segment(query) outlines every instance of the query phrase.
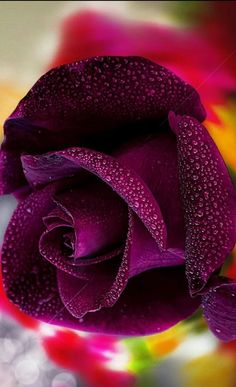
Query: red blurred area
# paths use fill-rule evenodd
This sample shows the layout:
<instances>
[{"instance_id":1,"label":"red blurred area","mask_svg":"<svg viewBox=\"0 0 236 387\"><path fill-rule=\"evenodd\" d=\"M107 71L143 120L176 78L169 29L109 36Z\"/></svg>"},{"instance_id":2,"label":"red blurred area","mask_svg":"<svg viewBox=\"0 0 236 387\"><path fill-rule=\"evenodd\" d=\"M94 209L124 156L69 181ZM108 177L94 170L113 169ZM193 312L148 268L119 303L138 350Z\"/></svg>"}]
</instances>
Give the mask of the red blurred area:
<instances>
[{"instance_id":1,"label":"red blurred area","mask_svg":"<svg viewBox=\"0 0 236 387\"><path fill-rule=\"evenodd\" d=\"M219 52L221 59L226 62L222 65L228 68L231 73L233 77L235 77L236 55L236 1L209 1L205 3L207 3L208 11L203 13L202 18L200 21L206 40L208 40L210 44L216 46Z\"/></svg>"},{"instance_id":2,"label":"red blurred area","mask_svg":"<svg viewBox=\"0 0 236 387\"><path fill-rule=\"evenodd\" d=\"M116 351L117 340L108 336L81 336L72 331L64 330L55 331L55 335L42 338L44 348L49 357L57 364L62 367L66 368L78 374L89 386L104 387L130 387L134 386L135 379L134 375L125 371L118 371L109 369L108 362L108 354L112 356L116 354L117 350Z\"/></svg>"}]
</instances>

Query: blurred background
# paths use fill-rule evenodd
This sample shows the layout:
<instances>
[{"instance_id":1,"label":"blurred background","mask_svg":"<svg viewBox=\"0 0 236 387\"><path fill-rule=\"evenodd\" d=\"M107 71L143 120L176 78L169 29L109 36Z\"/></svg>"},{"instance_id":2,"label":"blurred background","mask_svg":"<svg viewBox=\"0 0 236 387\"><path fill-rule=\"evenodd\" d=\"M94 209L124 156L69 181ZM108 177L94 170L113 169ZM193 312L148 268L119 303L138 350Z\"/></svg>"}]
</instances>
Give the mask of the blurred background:
<instances>
[{"instance_id":1,"label":"blurred background","mask_svg":"<svg viewBox=\"0 0 236 387\"><path fill-rule=\"evenodd\" d=\"M218 146L234 180L236 175L236 9L235 1L60 1L2 1L0 5L0 126L1 136L4 121L27 91L39 77L51 67L95 55L141 55L168 67L195 87L200 94L208 114L206 126ZM163 333L149 337L119 339L111 336L91 335L46 325L27 317L7 301L0 282L0 386L7 387L25 386L48 387L110 386L115 387L137 386L184 387L236 387L236 342L227 343L219 342L208 330L200 312L190 319ZM0 238L1 242L10 216L16 204L12 197L0 198ZM229 277L236 279L236 251L234 251L225 270Z\"/></svg>"}]
</instances>

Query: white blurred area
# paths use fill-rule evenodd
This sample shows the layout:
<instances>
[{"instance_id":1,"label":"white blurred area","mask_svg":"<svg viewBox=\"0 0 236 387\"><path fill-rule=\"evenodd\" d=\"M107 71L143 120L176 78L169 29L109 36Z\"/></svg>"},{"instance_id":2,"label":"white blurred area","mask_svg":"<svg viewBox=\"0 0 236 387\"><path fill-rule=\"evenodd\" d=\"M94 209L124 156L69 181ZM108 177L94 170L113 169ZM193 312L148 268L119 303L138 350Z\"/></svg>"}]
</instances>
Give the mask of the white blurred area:
<instances>
[{"instance_id":1,"label":"white blurred area","mask_svg":"<svg viewBox=\"0 0 236 387\"><path fill-rule=\"evenodd\" d=\"M163 24L172 24L177 22L173 17L175 6L175 1L101 1L2 1L0 4L0 81L10 80L16 82L17 86L27 89L32 85L45 70L57 47L59 36L59 26L62 19L67 15L76 10L92 8L111 14L112 16L140 20L151 20Z\"/></svg>"},{"instance_id":2,"label":"white blurred area","mask_svg":"<svg viewBox=\"0 0 236 387\"><path fill-rule=\"evenodd\" d=\"M47 357L40 346L39 339L36 334L28 330L22 328L12 320L0 314L0 386L3 387L85 387L85 384L79 381L77 377L66 370L57 368Z\"/></svg>"}]
</instances>

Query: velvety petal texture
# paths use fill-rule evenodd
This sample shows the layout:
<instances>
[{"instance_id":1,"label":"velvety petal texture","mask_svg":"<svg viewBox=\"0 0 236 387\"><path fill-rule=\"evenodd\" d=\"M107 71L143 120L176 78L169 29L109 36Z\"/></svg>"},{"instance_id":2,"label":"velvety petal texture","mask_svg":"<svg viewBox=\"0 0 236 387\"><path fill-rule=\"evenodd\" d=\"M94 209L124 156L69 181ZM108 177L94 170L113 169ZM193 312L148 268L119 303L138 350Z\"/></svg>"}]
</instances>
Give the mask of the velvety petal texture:
<instances>
[{"instance_id":1,"label":"velvety petal texture","mask_svg":"<svg viewBox=\"0 0 236 387\"><path fill-rule=\"evenodd\" d=\"M199 123L196 119L188 116L177 116L170 114L170 124L177 137L179 171L182 194L182 200L185 217L186 237L186 271L189 283L191 293L196 294L203 288L213 272L221 267L227 256L233 248L236 240L236 194L228 172L223 160L216 146L204 126Z\"/></svg>"},{"instance_id":2,"label":"velvety petal texture","mask_svg":"<svg viewBox=\"0 0 236 387\"><path fill-rule=\"evenodd\" d=\"M3 282L5 290L10 300L21 308L25 312L35 317L46 320L59 311L63 306L60 299L57 286L56 275L56 271L54 267L46 262L39 253L38 248L38 241L44 229L43 218L53 207L52 195L55 193L55 185L49 185L44 190L35 192L19 204L13 215L6 232L2 249L2 260Z\"/></svg>"},{"instance_id":3,"label":"velvety petal texture","mask_svg":"<svg viewBox=\"0 0 236 387\"><path fill-rule=\"evenodd\" d=\"M127 284L129 276L129 263L128 259L131 246L132 225L130 220L126 243L121 261L120 261L119 257L93 267L83 267L85 274L89 269L89 277L84 281L77 278L72 278L67 274L61 271L58 272L58 284L61 298L65 306L72 315L77 318L81 318L88 312L94 312L99 310L103 307L110 307L115 304Z\"/></svg>"},{"instance_id":4,"label":"velvety petal texture","mask_svg":"<svg viewBox=\"0 0 236 387\"><path fill-rule=\"evenodd\" d=\"M184 112L197 118L201 121L206 117L198 93L189 85L165 68L146 59L138 57L95 57L61 66L48 72L40 78L19 104L16 109L6 122L4 128L5 137L2 146L4 154L2 158L1 189L2 193L14 192L26 183L23 177L19 158L22 153L40 153L55 149L61 149L71 146L101 146L101 135L105 134L114 142L114 133L119 140L127 136L127 125L130 132L134 134L137 129L132 123L137 123L141 120L158 121L166 116L170 110L180 113ZM15 172L18 176L16 180L12 178Z\"/></svg>"},{"instance_id":5,"label":"velvety petal texture","mask_svg":"<svg viewBox=\"0 0 236 387\"><path fill-rule=\"evenodd\" d=\"M88 257L106 252L121 245L125 240L125 236L127 232L127 207L122 199L106 184L100 181L96 181L95 183L85 184L81 187L76 188L57 195L56 201L71 218L71 225L74 231L74 245L73 258L79 258Z\"/></svg>"},{"instance_id":6,"label":"velvety petal texture","mask_svg":"<svg viewBox=\"0 0 236 387\"><path fill-rule=\"evenodd\" d=\"M70 321L68 317L66 308L57 315L57 322L59 319L59 324L82 330L93 332L105 332L109 334L134 335L145 335L160 332L169 328L178 322L190 316L199 306L201 299L198 297L192 299L189 295L188 288L183 267L176 267L174 268L166 268L147 271L144 273L129 280L128 285L112 308L104 308L94 313L88 313L80 319Z\"/></svg>"},{"instance_id":7,"label":"velvety petal texture","mask_svg":"<svg viewBox=\"0 0 236 387\"><path fill-rule=\"evenodd\" d=\"M202 305L205 316L209 326L213 333L221 340L227 341L231 340L236 339L236 282L232 282L225 278L220 277L217 281L217 284L210 289L202 298Z\"/></svg>"},{"instance_id":8,"label":"velvety petal texture","mask_svg":"<svg viewBox=\"0 0 236 387\"><path fill-rule=\"evenodd\" d=\"M125 146L121 147L114 155L116 157L132 170L134 170L145 182L153 194L160 207L165 223L167 230L167 247L184 249L185 238L184 237L184 217L180 197L180 191L178 171L178 165L176 137L167 126L158 130L158 135L152 136L147 136L129 143Z\"/></svg>"},{"instance_id":9,"label":"velvety petal texture","mask_svg":"<svg viewBox=\"0 0 236 387\"><path fill-rule=\"evenodd\" d=\"M77 165L78 169L83 168L99 177L116 191L138 215L162 250L166 245L166 227L158 204L153 195L145 183L134 171L129 169L117 159L100 152L84 148L70 148L65 150L40 156L28 156L22 157L22 162L27 179L33 183L38 182L34 180L35 176L40 175L39 170L43 169L45 174L47 169L46 165L50 164L52 159L54 166L54 179L68 173L68 162L70 160L72 171ZM66 169L65 174L63 168L63 161L60 159L66 159ZM37 174L33 173L37 169ZM57 159L59 162L55 163Z\"/></svg>"},{"instance_id":10,"label":"velvety petal texture","mask_svg":"<svg viewBox=\"0 0 236 387\"><path fill-rule=\"evenodd\" d=\"M131 212L132 220L132 232L131 236L132 240L129 255L129 277L132 277L147 270L159 267L166 267L171 266L182 265L185 263L184 256L184 251L177 249L169 249L162 251L158 248L157 244L143 224L135 214Z\"/></svg>"},{"instance_id":11,"label":"velvety petal texture","mask_svg":"<svg viewBox=\"0 0 236 387\"><path fill-rule=\"evenodd\" d=\"M0 189L2 193L12 192L19 198L19 203L8 226L3 243L2 266L4 286L9 299L30 315L49 323L92 332L125 335L144 335L160 332L188 317L202 304L205 316L214 334L224 340L236 339L236 292L235 283L218 275L236 240L236 194L222 157L201 121L206 117L197 91L166 69L141 57L95 57L58 67L41 77L19 104L4 125L5 136L0 153Z\"/></svg>"}]
</instances>

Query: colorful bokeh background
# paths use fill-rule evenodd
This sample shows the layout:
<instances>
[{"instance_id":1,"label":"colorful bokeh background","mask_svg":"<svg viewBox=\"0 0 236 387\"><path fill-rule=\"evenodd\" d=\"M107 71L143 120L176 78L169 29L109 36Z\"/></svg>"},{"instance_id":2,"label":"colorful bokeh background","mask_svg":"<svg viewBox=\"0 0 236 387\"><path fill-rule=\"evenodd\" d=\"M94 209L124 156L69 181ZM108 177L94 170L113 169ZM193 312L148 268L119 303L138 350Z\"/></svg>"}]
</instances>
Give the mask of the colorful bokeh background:
<instances>
[{"instance_id":1,"label":"colorful bokeh background","mask_svg":"<svg viewBox=\"0 0 236 387\"><path fill-rule=\"evenodd\" d=\"M206 126L217 144L235 182L236 168L236 1L109 1L105 2L63 1L7 1L0 3L0 124L1 136L4 121L31 85L49 68L78 59L96 55L141 55L168 67L194 86L200 94L208 113ZM151 386L170 387L236 387L236 342L224 343L217 340L208 330L200 311L188 320L163 333L147 337L131 338L119 338L110 336L86 334L43 324L26 316L8 301L0 284L0 386L9 387L25 386L56 387L98 386L102 387ZM0 198L0 234L1 242L9 218L16 204L12 197ZM223 268L229 277L236 279L236 249Z\"/></svg>"}]
</instances>

